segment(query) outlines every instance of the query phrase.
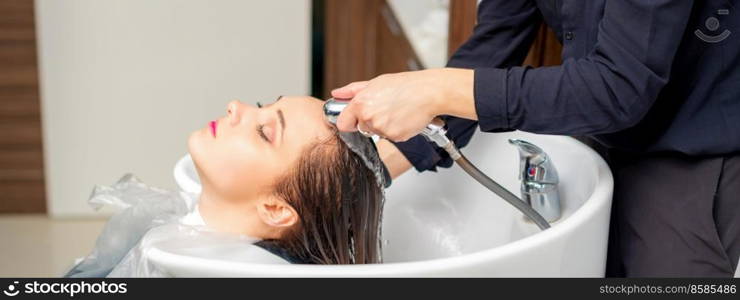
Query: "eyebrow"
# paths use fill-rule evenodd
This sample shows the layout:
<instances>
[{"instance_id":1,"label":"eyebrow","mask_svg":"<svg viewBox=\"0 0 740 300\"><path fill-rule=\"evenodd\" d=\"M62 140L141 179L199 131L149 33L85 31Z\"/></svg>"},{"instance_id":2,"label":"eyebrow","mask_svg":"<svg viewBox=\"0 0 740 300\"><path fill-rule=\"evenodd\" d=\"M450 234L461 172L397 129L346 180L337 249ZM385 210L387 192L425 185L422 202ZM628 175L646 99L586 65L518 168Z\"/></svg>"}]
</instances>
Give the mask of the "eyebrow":
<instances>
[{"instance_id":1,"label":"eyebrow","mask_svg":"<svg viewBox=\"0 0 740 300\"><path fill-rule=\"evenodd\" d=\"M281 136L284 136L285 126L285 118L283 113L282 110L278 109L277 108L276 112L281 125ZM283 98L283 96L281 95L276 98L276 100L272 103L262 106L266 108L274 104Z\"/></svg>"},{"instance_id":2,"label":"eyebrow","mask_svg":"<svg viewBox=\"0 0 740 300\"><path fill-rule=\"evenodd\" d=\"M274 104L283 98L283 96L281 95L277 97L276 100L275 100L271 103L265 105L261 105L258 101L257 103L261 106L258 107L262 108L262 107L266 108Z\"/></svg>"},{"instance_id":3,"label":"eyebrow","mask_svg":"<svg viewBox=\"0 0 740 300\"><path fill-rule=\"evenodd\" d=\"M277 113L279 120L281 124L281 136L284 136L285 126L285 119L282 110L278 109L277 108ZM278 99L279 101L279 98Z\"/></svg>"}]
</instances>

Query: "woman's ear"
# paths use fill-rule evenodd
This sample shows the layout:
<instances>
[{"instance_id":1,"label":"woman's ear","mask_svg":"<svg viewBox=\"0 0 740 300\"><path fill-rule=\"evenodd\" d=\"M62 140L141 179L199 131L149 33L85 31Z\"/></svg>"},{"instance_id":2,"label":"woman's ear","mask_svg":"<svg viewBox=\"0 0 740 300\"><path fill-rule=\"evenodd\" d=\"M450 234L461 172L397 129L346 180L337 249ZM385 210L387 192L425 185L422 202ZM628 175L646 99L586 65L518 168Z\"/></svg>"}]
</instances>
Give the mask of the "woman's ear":
<instances>
[{"instance_id":1,"label":"woman's ear","mask_svg":"<svg viewBox=\"0 0 740 300\"><path fill-rule=\"evenodd\" d=\"M271 198L260 201L257 208L258 215L264 223L271 226L284 228L289 227L298 222L299 215L294 208L286 202L281 199L273 198Z\"/></svg>"}]
</instances>

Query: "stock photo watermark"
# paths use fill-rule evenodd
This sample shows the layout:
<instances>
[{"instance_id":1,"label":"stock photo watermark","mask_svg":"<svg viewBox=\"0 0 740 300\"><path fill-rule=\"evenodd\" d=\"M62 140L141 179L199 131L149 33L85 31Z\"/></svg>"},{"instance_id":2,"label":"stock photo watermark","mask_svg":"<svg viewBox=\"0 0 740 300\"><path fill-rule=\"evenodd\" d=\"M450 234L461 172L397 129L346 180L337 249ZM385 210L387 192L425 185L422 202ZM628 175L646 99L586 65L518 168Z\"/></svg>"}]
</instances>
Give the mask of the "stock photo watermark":
<instances>
[{"instance_id":1,"label":"stock photo watermark","mask_svg":"<svg viewBox=\"0 0 740 300\"><path fill-rule=\"evenodd\" d=\"M713 32L717 32L721 26L720 21L717 17L711 16L705 20L704 24L706 28L710 33L704 33L703 29L695 29L694 34L700 39L708 43L718 43L723 41L729 37L733 33L729 30L725 29L717 34ZM719 9L716 14L721 17L730 15L730 11L727 9Z\"/></svg>"},{"instance_id":2,"label":"stock photo watermark","mask_svg":"<svg viewBox=\"0 0 740 300\"><path fill-rule=\"evenodd\" d=\"M126 283L109 283L104 281L98 282L87 282L83 281L77 282L39 282L34 280L29 282L21 283L18 281L14 281L3 290L4 295L10 297L14 297L25 294L42 294L65 295L71 298L81 294L126 294L128 290Z\"/></svg>"}]
</instances>

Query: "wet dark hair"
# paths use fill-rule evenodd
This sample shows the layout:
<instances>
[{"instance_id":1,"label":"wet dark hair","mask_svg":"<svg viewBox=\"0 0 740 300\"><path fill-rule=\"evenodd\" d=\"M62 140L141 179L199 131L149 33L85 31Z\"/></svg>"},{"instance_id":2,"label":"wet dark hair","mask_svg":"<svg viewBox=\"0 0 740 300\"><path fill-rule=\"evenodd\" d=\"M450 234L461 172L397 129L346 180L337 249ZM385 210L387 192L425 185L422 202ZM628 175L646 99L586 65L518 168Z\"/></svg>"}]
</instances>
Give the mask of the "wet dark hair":
<instances>
[{"instance_id":1,"label":"wet dark hair","mask_svg":"<svg viewBox=\"0 0 740 300\"><path fill-rule=\"evenodd\" d=\"M282 256L288 256L294 262L321 264L364 264L381 262L381 223L383 204L383 189L378 183L374 173L367 167L362 159L334 134L331 138L306 148L300 158L294 170L285 175L277 183L274 190L276 195L288 202L299 214L299 222L286 231L279 239L262 241L261 245L273 250L278 249Z\"/></svg>"}]
</instances>

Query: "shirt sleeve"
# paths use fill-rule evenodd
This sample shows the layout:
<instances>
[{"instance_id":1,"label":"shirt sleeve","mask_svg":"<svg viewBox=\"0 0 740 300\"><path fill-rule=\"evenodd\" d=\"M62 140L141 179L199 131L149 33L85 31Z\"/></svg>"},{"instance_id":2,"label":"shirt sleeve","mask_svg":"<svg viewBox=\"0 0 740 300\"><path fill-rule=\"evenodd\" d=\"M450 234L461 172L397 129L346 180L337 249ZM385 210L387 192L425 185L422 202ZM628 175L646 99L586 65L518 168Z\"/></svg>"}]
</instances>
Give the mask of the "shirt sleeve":
<instances>
[{"instance_id":1,"label":"shirt sleeve","mask_svg":"<svg viewBox=\"0 0 740 300\"><path fill-rule=\"evenodd\" d=\"M533 0L521 1L499 0L484 0L478 5L477 22L473 34L453 55L446 66L451 67L472 69L481 67L502 68L521 65L527 54L539 27L542 22L542 18ZM412 164L417 171L421 172L427 170L436 171L436 167L450 167L454 162L444 150L429 142L420 134L404 142L393 142L396 146ZM448 136L459 148L467 145L478 125L479 122L450 116L443 116L448 129ZM505 131L506 129L493 129L492 131Z\"/></svg>"},{"instance_id":2,"label":"shirt sleeve","mask_svg":"<svg viewBox=\"0 0 740 300\"><path fill-rule=\"evenodd\" d=\"M668 82L673 60L684 34L694 2L679 0L621 0L606 2L603 17L599 23L595 46L582 58L564 60L561 66L535 68L514 66L506 68L475 67L475 105L481 131L498 131L508 129L515 129L544 134L588 135L615 132L634 126L646 115L662 88Z\"/></svg>"}]
</instances>

